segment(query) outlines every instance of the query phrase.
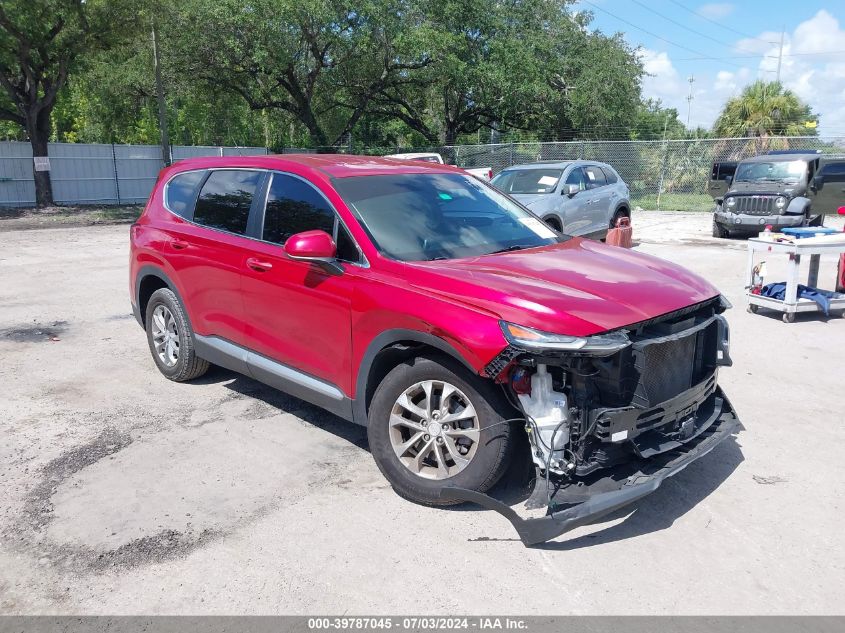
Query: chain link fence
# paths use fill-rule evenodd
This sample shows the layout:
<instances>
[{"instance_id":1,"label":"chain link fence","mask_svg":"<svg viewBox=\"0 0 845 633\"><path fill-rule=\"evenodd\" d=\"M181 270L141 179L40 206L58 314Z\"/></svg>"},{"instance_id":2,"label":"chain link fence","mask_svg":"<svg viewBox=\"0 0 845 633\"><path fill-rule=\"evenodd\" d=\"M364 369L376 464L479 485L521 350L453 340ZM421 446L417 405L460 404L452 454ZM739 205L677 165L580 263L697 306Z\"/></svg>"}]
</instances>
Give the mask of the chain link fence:
<instances>
[{"instance_id":1,"label":"chain link fence","mask_svg":"<svg viewBox=\"0 0 845 633\"><path fill-rule=\"evenodd\" d=\"M585 159L607 163L614 167L630 188L632 205L647 209L693 211L712 211L713 202L707 191L712 164L718 161L736 161L772 150L804 150L839 155L845 155L845 137L760 137L754 138L734 138L649 141L590 141L515 143L492 145L445 146L431 150L440 152L446 162L463 167L492 167L495 174L509 166L540 161Z\"/></svg>"}]
</instances>

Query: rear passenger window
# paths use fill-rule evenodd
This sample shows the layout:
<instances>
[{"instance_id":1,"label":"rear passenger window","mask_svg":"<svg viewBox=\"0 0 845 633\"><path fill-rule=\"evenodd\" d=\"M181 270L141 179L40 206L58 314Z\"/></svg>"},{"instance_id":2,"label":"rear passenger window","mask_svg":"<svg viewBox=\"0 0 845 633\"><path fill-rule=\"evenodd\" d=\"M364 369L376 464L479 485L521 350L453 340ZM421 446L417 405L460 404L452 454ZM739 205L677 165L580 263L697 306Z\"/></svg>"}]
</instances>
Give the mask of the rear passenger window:
<instances>
[{"instance_id":1,"label":"rear passenger window","mask_svg":"<svg viewBox=\"0 0 845 633\"><path fill-rule=\"evenodd\" d=\"M616 174L613 170L608 167L602 167L601 170L605 176L606 180L608 184L614 184L618 182L618 178Z\"/></svg>"},{"instance_id":2,"label":"rear passenger window","mask_svg":"<svg viewBox=\"0 0 845 633\"><path fill-rule=\"evenodd\" d=\"M216 170L211 173L202 188L196 206L193 217L194 222L213 228L243 235L246 235L250 207L257 187L262 177L262 172L243 170Z\"/></svg>"},{"instance_id":3,"label":"rear passenger window","mask_svg":"<svg viewBox=\"0 0 845 633\"><path fill-rule=\"evenodd\" d=\"M600 168L596 166L586 166L583 168L586 176L588 190L604 186L607 184L604 174Z\"/></svg>"},{"instance_id":4,"label":"rear passenger window","mask_svg":"<svg viewBox=\"0 0 845 633\"><path fill-rule=\"evenodd\" d=\"M320 194L311 186L297 178L281 174L274 174L269 193L264 217L263 240L282 244L292 235L303 231L319 229L333 235L335 212Z\"/></svg>"},{"instance_id":5,"label":"rear passenger window","mask_svg":"<svg viewBox=\"0 0 845 633\"><path fill-rule=\"evenodd\" d=\"M165 206L171 211L182 217L189 215L190 207L195 198L197 187L205 174L205 171L193 171L177 175L167 183L165 194Z\"/></svg>"}]
</instances>

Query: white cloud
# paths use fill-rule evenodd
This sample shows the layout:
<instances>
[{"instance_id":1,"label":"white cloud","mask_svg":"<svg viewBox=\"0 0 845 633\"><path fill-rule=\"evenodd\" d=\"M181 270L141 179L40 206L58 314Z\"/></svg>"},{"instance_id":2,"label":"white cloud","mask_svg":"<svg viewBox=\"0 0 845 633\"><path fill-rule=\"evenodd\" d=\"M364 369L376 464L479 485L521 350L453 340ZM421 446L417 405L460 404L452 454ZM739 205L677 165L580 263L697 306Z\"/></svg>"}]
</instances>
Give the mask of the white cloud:
<instances>
[{"instance_id":1,"label":"white cloud","mask_svg":"<svg viewBox=\"0 0 845 633\"><path fill-rule=\"evenodd\" d=\"M798 24L793 31L785 33L783 55L781 63L781 81L820 115L819 134L845 136L845 56L828 52L845 50L845 32L836 17L826 10L820 10L812 17ZM711 126L727 99L740 93L745 86L756 79L775 80L777 72L780 32L763 31L757 37L737 41L734 50L736 55L766 55L759 59L739 59L734 62L725 62L722 68L715 64L704 66L697 72L690 119L691 125ZM686 121L688 84L674 65L669 54L664 51L642 49L641 56L646 70L655 76L643 79L643 96L659 98L668 106L678 109L682 119Z\"/></svg>"},{"instance_id":2,"label":"white cloud","mask_svg":"<svg viewBox=\"0 0 845 633\"><path fill-rule=\"evenodd\" d=\"M712 19L716 19L723 18L731 14L734 10L734 5L729 3L710 3L700 6L697 10L698 13L703 16Z\"/></svg>"}]
</instances>

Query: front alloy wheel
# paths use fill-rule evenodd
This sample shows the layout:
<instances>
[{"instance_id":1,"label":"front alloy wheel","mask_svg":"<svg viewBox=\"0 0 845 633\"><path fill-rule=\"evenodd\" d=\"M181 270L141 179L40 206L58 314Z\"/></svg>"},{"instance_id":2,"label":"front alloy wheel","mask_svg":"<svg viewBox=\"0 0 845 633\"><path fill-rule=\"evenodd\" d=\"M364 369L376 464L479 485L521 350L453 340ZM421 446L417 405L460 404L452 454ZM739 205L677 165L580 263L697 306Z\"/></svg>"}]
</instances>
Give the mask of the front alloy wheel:
<instances>
[{"instance_id":1,"label":"front alloy wheel","mask_svg":"<svg viewBox=\"0 0 845 633\"><path fill-rule=\"evenodd\" d=\"M444 381L427 380L416 383L404 391L396 400L390 415L389 434L392 447L400 462L414 474L427 479L442 480L455 475L467 467L477 452L480 432L478 417L474 407L466 395L454 385Z\"/></svg>"}]
</instances>

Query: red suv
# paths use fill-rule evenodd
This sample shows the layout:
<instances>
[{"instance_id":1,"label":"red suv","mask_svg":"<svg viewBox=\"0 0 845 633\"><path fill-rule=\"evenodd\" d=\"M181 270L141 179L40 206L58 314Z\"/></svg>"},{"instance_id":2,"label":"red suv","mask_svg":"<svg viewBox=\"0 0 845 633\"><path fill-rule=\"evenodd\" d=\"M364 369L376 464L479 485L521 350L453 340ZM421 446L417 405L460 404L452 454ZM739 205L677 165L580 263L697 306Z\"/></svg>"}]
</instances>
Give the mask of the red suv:
<instances>
[{"instance_id":1,"label":"red suv","mask_svg":"<svg viewBox=\"0 0 845 633\"><path fill-rule=\"evenodd\" d=\"M677 265L639 253L557 233L519 203L453 166L363 156L290 155L186 160L163 170L144 212L131 231L130 299L159 370L170 380L187 381L204 374L211 363L240 372L367 427L370 449L381 471L399 494L417 502L442 505L470 500L505 514L527 544L540 542L643 496L732 433L738 422L717 383L718 366L730 364L724 300L712 285ZM484 493L504 474L520 433L526 433L538 482L530 502L549 505L545 517L523 520L511 508Z\"/></svg>"}]
</instances>

